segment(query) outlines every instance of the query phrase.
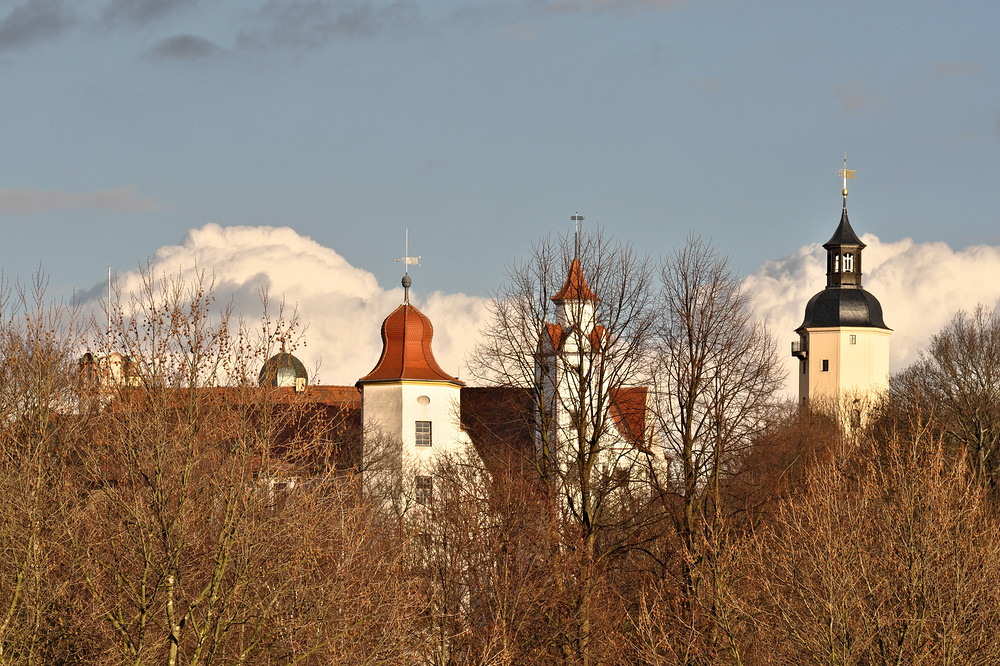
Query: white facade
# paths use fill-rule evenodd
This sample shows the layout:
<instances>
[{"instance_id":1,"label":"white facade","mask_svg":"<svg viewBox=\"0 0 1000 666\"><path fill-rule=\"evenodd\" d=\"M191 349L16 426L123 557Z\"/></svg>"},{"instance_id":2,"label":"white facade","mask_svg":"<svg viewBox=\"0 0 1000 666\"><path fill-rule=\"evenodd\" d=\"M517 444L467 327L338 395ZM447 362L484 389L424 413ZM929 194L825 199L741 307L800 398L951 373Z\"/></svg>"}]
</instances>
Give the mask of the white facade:
<instances>
[{"instance_id":1,"label":"white facade","mask_svg":"<svg viewBox=\"0 0 1000 666\"><path fill-rule=\"evenodd\" d=\"M850 395L852 399L863 397L872 399L889 388L889 330L864 327L830 327L824 328L806 329L802 338L808 357L800 362L799 395L806 401L820 399L838 399Z\"/></svg>"},{"instance_id":2,"label":"white facade","mask_svg":"<svg viewBox=\"0 0 1000 666\"><path fill-rule=\"evenodd\" d=\"M460 385L414 380L401 381L366 384L362 386L362 417L364 428L363 443L364 468L369 486L387 489L401 495L404 503L416 503L417 477L433 477L438 464L448 456L466 456L469 452L470 440L460 427Z\"/></svg>"},{"instance_id":3,"label":"white facade","mask_svg":"<svg viewBox=\"0 0 1000 666\"><path fill-rule=\"evenodd\" d=\"M601 433L584 432L582 439L585 443L596 440L598 444L592 472L596 478L616 476L636 480L653 465L660 465L666 462L661 450L652 444L648 416L648 393L645 387L610 387L602 378L601 363L615 363L613 351L607 349L608 333L597 321L596 311L599 300L587 284L578 261L573 260L565 286L552 300L556 303L555 324L548 324L536 361L536 385L540 387L544 403L537 416L536 451L542 456L542 446L547 446L551 471L558 478L573 477L580 459L578 425L584 428L601 427Z\"/></svg>"}]
</instances>

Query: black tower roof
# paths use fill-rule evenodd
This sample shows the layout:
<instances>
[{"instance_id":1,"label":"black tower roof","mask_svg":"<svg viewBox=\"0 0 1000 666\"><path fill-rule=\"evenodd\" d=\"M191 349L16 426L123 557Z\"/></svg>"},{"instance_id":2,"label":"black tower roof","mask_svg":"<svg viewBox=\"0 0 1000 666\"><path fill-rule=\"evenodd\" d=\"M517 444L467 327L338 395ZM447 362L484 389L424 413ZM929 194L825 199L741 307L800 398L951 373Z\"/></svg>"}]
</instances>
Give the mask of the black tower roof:
<instances>
[{"instance_id":1,"label":"black tower roof","mask_svg":"<svg viewBox=\"0 0 1000 666\"><path fill-rule=\"evenodd\" d=\"M843 210L841 220L835 232L828 242L822 246L828 250L838 246L853 246L862 249L866 246L859 238L854 231L849 221L845 197Z\"/></svg>"},{"instance_id":2,"label":"black tower roof","mask_svg":"<svg viewBox=\"0 0 1000 666\"><path fill-rule=\"evenodd\" d=\"M876 297L862 288L862 250L866 247L850 225L846 204L846 190L845 188L843 210L840 222L832 237L823 246L827 252L827 284L825 289L812 297L807 305L803 322L795 331L800 332L808 328L869 327L889 330L883 320L882 308Z\"/></svg>"},{"instance_id":3,"label":"black tower roof","mask_svg":"<svg viewBox=\"0 0 1000 666\"><path fill-rule=\"evenodd\" d=\"M876 297L860 287L831 287L823 290L812 297L806 307L804 321L796 331L808 328L849 327L867 327L888 329L883 320L882 308Z\"/></svg>"}]
</instances>

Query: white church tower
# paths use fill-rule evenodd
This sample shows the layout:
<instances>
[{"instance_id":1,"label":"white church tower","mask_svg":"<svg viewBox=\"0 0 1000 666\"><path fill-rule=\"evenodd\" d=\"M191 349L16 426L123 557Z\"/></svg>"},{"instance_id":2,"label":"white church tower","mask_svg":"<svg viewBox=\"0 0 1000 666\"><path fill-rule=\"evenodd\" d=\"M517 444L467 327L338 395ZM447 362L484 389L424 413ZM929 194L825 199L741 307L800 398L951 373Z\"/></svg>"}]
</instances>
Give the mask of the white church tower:
<instances>
[{"instance_id":1,"label":"white church tower","mask_svg":"<svg viewBox=\"0 0 1000 666\"><path fill-rule=\"evenodd\" d=\"M445 454L466 452L469 440L459 424L461 386L465 384L447 373L437 364L431 349L433 327L429 319L409 302L410 276L403 277L404 302L384 320L381 330L383 349L375 368L356 383L362 392L363 448L363 472L365 483L371 490L400 503L403 509L414 504L427 505L432 501L435 467Z\"/></svg>"},{"instance_id":2,"label":"white church tower","mask_svg":"<svg viewBox=\"0 0 1000 666\"><path fill-rule=\"evenodd\" d=\"M800 359L799 378L799 396L801 405L825 398L855 419L861 415L857 406L888 388L890 329L885 325L880 302L862 287L862 251L866 247L853 230L848 217L846 179L854 177L854 171L847 170L845 158L842 218L834 234L824 246L827 252L827 284L825 289L811 298L806 307L803 323L796 329L800 341L792 343L792 355Z\"/></svg>"}]
</instances>

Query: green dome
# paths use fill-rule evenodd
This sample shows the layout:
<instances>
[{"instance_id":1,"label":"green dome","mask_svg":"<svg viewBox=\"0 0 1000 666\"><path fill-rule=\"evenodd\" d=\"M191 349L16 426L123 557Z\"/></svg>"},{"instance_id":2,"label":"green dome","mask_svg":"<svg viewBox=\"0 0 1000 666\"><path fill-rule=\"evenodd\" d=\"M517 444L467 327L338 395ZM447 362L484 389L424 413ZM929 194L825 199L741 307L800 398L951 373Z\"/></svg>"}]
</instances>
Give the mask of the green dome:
<instances>
[{"instance_id":1,"label":"green dome","mask_svg":"<svg viewBox=\"0 0 1000 666\"><path fill-rule=\"evenodd\" d=\"M278 387L294 387L297 379L302 378L308 385L308 374L302 362L290 353L282 352L268 359L261 369L258 379L258 384L262 386L266 385Z\"/></svg>"}]
</instances>

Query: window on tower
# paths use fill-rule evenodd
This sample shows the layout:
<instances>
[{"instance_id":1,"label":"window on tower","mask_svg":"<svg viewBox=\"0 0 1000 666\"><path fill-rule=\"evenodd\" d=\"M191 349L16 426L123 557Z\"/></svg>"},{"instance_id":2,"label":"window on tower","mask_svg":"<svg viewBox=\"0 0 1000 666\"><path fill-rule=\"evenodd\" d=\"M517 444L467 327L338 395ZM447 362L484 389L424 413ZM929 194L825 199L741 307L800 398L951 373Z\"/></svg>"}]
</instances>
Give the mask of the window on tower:
<instances>
[{"instance_id":1,"label":"window on tower","mask_svg":"<svg viewBox=\"0 0 1000 666\"><path fill-rule=\"evenodd\" d=\"M845 253L843 257L843 268L844 272L853 272L854 257L852 253Z\"/></svg>"},{"instance_id":2,"label":"window on tower","mask_svg":"<svg viewBox=\"0 0 1000 666\"><path fill-rule=\"evenodd\" d=\"M825 359L823 360L822 361L822 371L825 372L829 371L829 360Z\"/></svg>"},{"instance_id":3,"label":"window on tower","mask_svg":"<svg viewBox=\"0 0 1000 666\"><path fill-rule=\"evenodd\" d=\"M428 447L432 446L432 425L430 421L416 421L415 432L415 444L419 447Z\"/></svg>"},{"instance_id":4,"label":"window on tower","mask_svg":"<svg viewBox=\"0 0 1000 666\"><path fill-rule=\"evenodd\" d=\"M834 255L834 261L833 272L835 273L839 273L840 271L840 258L839 254L835 254L837 255Z\"/></svg>"},{"instance_id":5,"label":"window on tower","mask_svg":"<svg viewBox=\"0 0 1000 666\"><path fill-rule=\"evenodd\" d=\"M426 506L430 504L432 500L433 484L431 476L415 476L415 499L417 503Z\"/></svg>"},{"instance_id":6,"label":"window on tower","mask_svg":"<svg viewBox=\"0 0 1000 666\"><path fill-rule=\"evenodd\" d=\"M852 334L849 337L849 344L854 345L858 344L857 343L857 339L856 335Z\"/></svg>"}]
</instances>

